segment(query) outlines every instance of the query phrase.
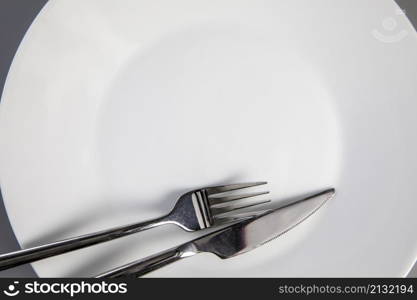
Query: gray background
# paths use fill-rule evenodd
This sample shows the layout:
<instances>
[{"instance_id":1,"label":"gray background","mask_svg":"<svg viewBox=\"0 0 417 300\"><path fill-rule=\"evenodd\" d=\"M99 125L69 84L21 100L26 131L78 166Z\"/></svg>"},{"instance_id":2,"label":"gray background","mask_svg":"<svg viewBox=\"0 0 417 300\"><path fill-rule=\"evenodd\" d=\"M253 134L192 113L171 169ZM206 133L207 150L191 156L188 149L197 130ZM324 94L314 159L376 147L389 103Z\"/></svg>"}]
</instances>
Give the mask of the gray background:
<instances>
[{"instance_id":1,"label":"gray background","mask_svg":"<svg viewBox=\"0 0 417 300\"><path fill-rule=\"evenodd\" d=\"M48 0L0 0L0 95L1 95L6 77L11 63L18 46L22 39L26 31L38 13ZM0 253L8 252L20 249L19 245L11 228L3 203L0 192ZM416 29L417 27L417 0L395 0L406 13ZM20 267L0 272L0 277L33 277L37 275L33 270L30 265L25 265ZM408 277L417 277L417 263L410 273Z\"/></svg>"}]
</instances>

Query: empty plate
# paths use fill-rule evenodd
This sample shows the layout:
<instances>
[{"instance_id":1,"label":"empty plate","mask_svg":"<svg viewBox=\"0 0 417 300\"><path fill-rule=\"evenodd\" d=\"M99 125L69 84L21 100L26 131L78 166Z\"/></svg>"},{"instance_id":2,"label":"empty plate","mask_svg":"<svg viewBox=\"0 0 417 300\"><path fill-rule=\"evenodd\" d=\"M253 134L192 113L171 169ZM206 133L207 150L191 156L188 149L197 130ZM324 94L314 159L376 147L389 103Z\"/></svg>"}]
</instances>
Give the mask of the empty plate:
<instances>
[{"instance_id":1,"label":"empty plate","mask_svg":"<svg viewBox=\"0 0 417 300\"><path fill-rule=\"evenodd\" d=\"M268 180L272 199L276 201L329 187L335 187L338 195L313 217L287 234L254 251L227 261L208 254L194 257L154 272L149 276L257 276L261 277L300 276L404 276L414 263L417 251L416 219L417 121L417 40L414 28L392 0L352 1L200 1L192 0L122 1L49 1L37 17L21 43L10 70L0 105L0 178L3 197L12 226L22 248L158 216L168 211L181 193L192 188L214 184L259 180ZM166 226L72 253L34 263L35 270L41 276L90 276L193 238L201 233L186 233L172 226Z\"/></svg>"}]
</instances>

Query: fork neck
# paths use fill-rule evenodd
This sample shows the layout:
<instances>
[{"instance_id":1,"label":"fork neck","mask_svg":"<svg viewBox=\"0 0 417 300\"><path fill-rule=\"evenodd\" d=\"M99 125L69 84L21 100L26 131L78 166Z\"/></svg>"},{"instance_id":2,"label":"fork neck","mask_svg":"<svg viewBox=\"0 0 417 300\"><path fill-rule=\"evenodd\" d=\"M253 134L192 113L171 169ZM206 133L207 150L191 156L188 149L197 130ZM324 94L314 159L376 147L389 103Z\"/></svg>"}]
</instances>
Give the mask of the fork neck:
<instances>
[{"instance_id":1,"label":"fork neck","mask_svg":"<svg viewBox=\"0 0 417 300\"><path fill-rule=\"evenodd\" d=\"M172 222L169 217L169 214L161 217L159 217L149 220L119 227L119 231L123 231L123 235L135 233L153 228L159 226L167 224Z\"/></svg>"}]
</instances>

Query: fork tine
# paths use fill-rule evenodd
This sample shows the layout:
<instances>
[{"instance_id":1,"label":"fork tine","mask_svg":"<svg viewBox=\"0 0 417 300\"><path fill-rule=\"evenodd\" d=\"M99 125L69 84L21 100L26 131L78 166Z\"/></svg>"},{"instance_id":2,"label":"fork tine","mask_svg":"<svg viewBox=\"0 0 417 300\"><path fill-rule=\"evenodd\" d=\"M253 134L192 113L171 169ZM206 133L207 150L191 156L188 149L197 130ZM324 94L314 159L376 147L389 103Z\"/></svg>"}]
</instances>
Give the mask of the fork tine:
<instances>
[{"instance_id":1,"label":"fork tine","mask_svg":"<svg viewBox=\"0 0 417 300\"><path fill-rule=\"evenodd\" d=\"M211 195L225 192L230 191L256 186L261 185L267 184L267 182L251 182L249 183L234 184L228 185L224 185L209 187L205 188L206 191L208 196Z\"/></svg>"},{"instance_id":2,"label":"fork tine","mask_svg":"<svg viewBox=\"0 0 417 300\"><path fill-rule=\"evenodd\" d=\"M262 192L251 193L236 195L225 196L219 197L209 197L208 200L211 205L215 205L237 200L244 199L261 195L267 194L270 192L268 191L264 191Z\"/></svg>"},{"instance_id":3,"label":"fork tine","mask_svg":"<svg viewBox=\"0 0 417 300\"><path fill-rule=\"evenodd\" d=\"M271 200L266 200L262 201L259 201L247 204L242 204L233 206L219 207L210 208L212 215L212 216L216 216L222 214L234 211L240 209L251 207L271 202Z\"/></svg>"},{"instance_id":4,"label":"fork tine","mask_svg":"<svg viewBox=\"0 0 417 300\"><path fill-rule=\"evenodd\" d=\"M214 217L214 222L216 226L218 225L229 224L233 222L240 222L249 219L254 218L270 211L270 209L266 209L268 210L264 210L253 212L253 211L245 213L243 213L232 216Z\"/></svg>"}]
</instances>

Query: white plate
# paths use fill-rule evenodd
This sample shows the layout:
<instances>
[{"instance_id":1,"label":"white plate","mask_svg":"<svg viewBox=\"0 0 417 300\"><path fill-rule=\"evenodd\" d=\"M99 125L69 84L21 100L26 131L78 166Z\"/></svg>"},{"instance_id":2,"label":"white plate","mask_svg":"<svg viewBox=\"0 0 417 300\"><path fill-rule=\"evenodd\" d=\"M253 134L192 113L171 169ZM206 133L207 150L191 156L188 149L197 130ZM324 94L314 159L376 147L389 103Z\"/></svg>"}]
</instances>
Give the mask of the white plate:
<instances>
[{"instance_id":1,"label":"white plate","mask_svg":"<svg viewBox=\"0 0 417 300\"><path fill-rule=\"evenodd\" d=\"M286 235L250 253L225 261L208 254L199 255L154 272L153 276L404 276L415 261L417 251L416 186L417 154L416 117L417 40L414 30L393 1L167 1L124 1L50 1L41 12L26 35L12 64L0 106L1 137L0 158L1 185L6 207L18 240L24 247L160 215L168 210L183 191L203 185L268 179L273 200L277 200L330 186L337 188L338 196L311 219ZM88 276L190 239L202 233L186 233L177 228L168 226L88 249L35 263L34 267L40 276Z\"/></svg>"}]
</instances>

